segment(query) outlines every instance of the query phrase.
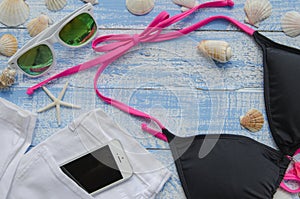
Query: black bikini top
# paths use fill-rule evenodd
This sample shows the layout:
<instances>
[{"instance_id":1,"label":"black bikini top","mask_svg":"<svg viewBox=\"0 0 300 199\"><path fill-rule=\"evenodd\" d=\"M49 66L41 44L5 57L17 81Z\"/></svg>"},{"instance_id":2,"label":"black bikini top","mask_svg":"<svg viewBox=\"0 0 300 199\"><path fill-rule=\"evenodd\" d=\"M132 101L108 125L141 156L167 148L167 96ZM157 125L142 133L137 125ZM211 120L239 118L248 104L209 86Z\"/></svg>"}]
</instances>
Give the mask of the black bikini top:
<instances>
[{"instance_id":1,"label":"black bikini top","mask_svg":"<svg viewBox=\"0 0 300 199\"><path fill-rule=\"evenodd\" d=\"M276 143L279 148L284 154L293 155L296 150L300 148L300 108L299 104L300 96L299 88L300 84L300 53L299 49L289 47L276 43L265 37L257 32L254 32L253 36L255 40L261 47L263 51L264 82L264 93L267 116L271 132Z\"/></svg>"},{"instance_id":2,"label":"black bikini top","mask_svg":"<svg viewBox=\"0 0 300 199\"><path fill-rule=\"evenodd\" d=\"M299 104L300 96L298 90L300 83L300 50L282 45L274 42L243 24L227 16L213 16L181 30L163 34L162 29L182 19L198 9L205 7L233 5L232 0L220 1L208 2L195 7L188 11L171 17L165 12L160 13L141 34L133 35L110 35L102 36L94 40L93 48L98 51L107 53L94 59L66 70L28 89L27 93L32 94L34 90L54 79L72 74L99 64L100 66L94 80L94 87L97 94L103 101L118 108L127 113L154 121L161 128L161 132L151 129L146 124L142 124L142 129L169 143L179 176L187 198L208 199L234 199L238 198L249 199L271 199L283 177L290 160L286 156L291 155L300 147L300 108ZM264 84L264 94L267 116L271 132L280 151L276 150L244 136L215 134L216 135L199 135L188 137L180 137L173 134L156 119L148 114L133 108L118 101L105 96L97 89L97 79L109 64L121 56L131 48L141 42L156 42L173 39L189 33L216 19L226 19L254 38L263 50ZM205 156L199 154L206 141L214 143ZM109 44L98 46L98 44L110 40Z\"/></svg>"}]
</instances>

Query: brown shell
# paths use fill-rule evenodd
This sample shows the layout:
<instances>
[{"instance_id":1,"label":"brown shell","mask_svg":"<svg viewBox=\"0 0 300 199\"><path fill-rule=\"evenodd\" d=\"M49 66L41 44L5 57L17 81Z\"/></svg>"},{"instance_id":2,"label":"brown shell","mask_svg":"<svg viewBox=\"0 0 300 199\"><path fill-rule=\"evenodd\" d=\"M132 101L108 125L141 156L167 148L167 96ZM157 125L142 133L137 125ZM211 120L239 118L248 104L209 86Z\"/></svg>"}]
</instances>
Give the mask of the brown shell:
<instances>
[{"instance_id":1,"label":"brown shell","mask_svg":"<svg viewBox=\"0 0 300 199\"><path fill-rule=\"evenodd\" d=\"M241 116L240 120L240 124L245 128L251 131L252 132L256 132L260 130L263 126L264 122L264 118L262 113L259 111L255 109L251 109L243 116Z\"/></svg>"}]
</instances>

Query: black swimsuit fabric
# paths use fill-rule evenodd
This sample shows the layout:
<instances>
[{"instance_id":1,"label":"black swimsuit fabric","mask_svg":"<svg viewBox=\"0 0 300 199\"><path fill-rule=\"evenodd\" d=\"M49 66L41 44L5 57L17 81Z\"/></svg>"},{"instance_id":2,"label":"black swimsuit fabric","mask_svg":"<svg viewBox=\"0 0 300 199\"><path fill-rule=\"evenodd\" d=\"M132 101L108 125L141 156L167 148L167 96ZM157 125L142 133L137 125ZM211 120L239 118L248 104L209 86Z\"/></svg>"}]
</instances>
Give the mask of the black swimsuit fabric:
<instances>
[{"instance_id":1,"label":"black swimsuit fabric","mask_svg":"<svg viewBox=\"0 0 300 199\"><path fill-rule=\"evenodd\" d=\"M265 104L269 126L274 139L279 148L284 154L293 155L296 150L300 147L300 50L276 43L257 32L255 32L253 36L256 41L261 47L263 51L264 79L264 86Z\"/></svg>"},{"instance_id":2,"label":"black swimsuit fabric","mask_svg":"<svg viewBox=\"0 0 300 199\"><path fill-rule=\"evenodd\" d=\"M245 136L223 134L219 135L199 135L191 137L181 137L175 136L166 129L163 129L163 133L167 136L175 163L185 194L188 199L272 199L275 192L284 175L286 169L289 163L289 159L280 152ZM216 139L217 143L209 154L203 158L199 158L199 151L204 139Z\"/></svg>"}]
</instances>

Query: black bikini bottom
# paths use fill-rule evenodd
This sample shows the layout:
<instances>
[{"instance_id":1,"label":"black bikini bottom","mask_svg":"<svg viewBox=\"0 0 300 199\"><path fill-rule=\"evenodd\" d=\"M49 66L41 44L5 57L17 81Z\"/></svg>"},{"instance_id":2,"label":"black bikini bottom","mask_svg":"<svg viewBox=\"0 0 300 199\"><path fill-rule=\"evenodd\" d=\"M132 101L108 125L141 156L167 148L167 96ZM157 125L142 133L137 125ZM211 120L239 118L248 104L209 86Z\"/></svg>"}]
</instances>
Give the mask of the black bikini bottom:
<instances>
[{"instance_id":1,"label":"black bikini bottom","mask_svg":"<svg viewBox=\"0 0 300 199\"><path fill-rule=\"evenodd\" d=\"M219 135L200 135L184 138L175 136L166 129L163 129L163 133L167 136L179 176L187 198L200 199L272 199L274 194L284 175L290 160L279 151L244 136L223 134ZM199 151L202 144L205 139L215 139L216 144L208 154L202 158L199 157Z\"/></svg>"}]
</instances>

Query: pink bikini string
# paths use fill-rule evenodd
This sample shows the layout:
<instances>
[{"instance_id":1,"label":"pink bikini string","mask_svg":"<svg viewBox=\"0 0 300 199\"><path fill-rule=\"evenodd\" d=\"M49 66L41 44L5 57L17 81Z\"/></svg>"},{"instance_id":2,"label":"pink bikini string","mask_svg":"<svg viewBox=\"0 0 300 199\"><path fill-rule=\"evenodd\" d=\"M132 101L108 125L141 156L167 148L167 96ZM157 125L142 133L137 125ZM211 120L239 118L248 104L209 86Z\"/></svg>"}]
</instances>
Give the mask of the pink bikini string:
<instances>
[{"instance_id":1,"label":"pink bikini string","mask_svg":"<svg viewBox=\"0 0 300 199\"><path fill-rule=\"evenodd\" d=\"M300 183L300 162L297 162L293 160L293 158L291 158L292 160L292 168L290 169L286 172L282 182L281 181L280 187L291 193L299 193L300 191L300 187L296 189L292 189L287 186L284 182L285 181L293 181L298 183L299 185ZM300 153L300 149L299 149L295 152L294 156Z\"/></svg>"},{"instance_id":2,"label":"pink bikini string","mask_svg":"<svg viewBox=\"0 0 300 199\"><path fill-rule=\"evenodd\" d=\"M147 27L142 33L133 35L126 34L110 35L101 36L95 39L92 44L93 49L98 52L104 52L106 53L94 59L70 68L43 81L35 86L28 88L27 94L33 94L34 90L41 87L47 83L55 79L73 74L100 64L100 65L94 78L94 89L98 96L100 98L107 103L129 114L154 121L161 129L166 128L157 119L144 112L140 111L114 99L107 97L101 94L97 87L97 82L101 74L107 66L120 57L130 49L140 43L149 42L156 42L174 39L189 33L217 19L224 19L234 24L248 34L253 36L254 30L243 24L227 16L213 16L203 20L189 27L176 31L168 33L161 33L163 29L175 23L189 15L198 9L208 7L212 7L233 6L233 1L229 0L225 1L217 1L204 3L197 6L188 11L174 16L170 18L168 13L164 11L159 14ZM167 141L166 136L162 133L148 127L144 122L142 125L142 129L160 139ZM109 43L98 46L101 43L110 41Z\"/></svg>"}]
</instances>

